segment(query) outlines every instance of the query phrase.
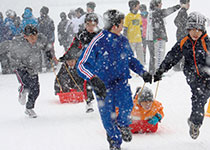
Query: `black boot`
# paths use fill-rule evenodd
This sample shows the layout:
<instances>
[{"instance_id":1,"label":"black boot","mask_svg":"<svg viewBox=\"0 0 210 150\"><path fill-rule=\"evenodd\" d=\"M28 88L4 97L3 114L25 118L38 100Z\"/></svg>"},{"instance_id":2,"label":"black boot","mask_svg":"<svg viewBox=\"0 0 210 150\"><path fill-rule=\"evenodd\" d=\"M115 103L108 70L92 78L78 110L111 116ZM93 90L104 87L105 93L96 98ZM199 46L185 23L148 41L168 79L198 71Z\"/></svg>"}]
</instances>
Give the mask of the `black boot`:
<instances>
[{"instance_id":1,"label":"black boot","mask_svg":"<svg viewBox=\"0 0 210 150\"><path fill-rule=\"evenodd\" d=\"M121 150L120 146L118 146L116 145L114 140L112 140L107 134L107 141L108 141L110 146L110 150Z\"/></svg>"},{"instance_id":2,"label":"black boot","mask_svg":"<svg viewBox=\"0 0 210 150\"><path fill-rule=\"evenodd\" d=\"M120 131L121 132L123 141L128 142L130 142L132 139L132 134L129 127L119 127Z\"/></svg>"},{"instance_id":3,"label":"black boot","mask_svg":"<svg viewBox=\"0 0 210 150\"><path fill-rule=\"evenodd\" d=\"M200 130L199 132L200 125L195 125L192 121L191 122L189 118L188 120L188 124L190 128L189 133L192 139L197 139L197 137L199 136Z\"/></svg>"}]
</instances>

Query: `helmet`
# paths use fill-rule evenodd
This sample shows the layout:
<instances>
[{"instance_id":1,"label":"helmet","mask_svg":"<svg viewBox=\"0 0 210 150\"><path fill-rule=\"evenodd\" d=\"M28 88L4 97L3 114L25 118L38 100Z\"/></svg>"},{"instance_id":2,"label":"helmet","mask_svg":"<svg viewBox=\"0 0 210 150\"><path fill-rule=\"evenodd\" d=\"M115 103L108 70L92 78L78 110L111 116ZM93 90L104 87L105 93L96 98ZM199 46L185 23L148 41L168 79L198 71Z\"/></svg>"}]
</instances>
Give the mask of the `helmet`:
<instances>
[{"instance_id":1,"label":"helmet","mask_svg":"<svg viewBox=\"0 0 210 150\"><path fill-rule=\"evenodd\" d=\"M152 89L150 89L146 87L144 87L141 94L138 95L138 102L140 105L140 102L147 101L153 101L153 94L151 90Z\"/></svg>"},{"instance_id":2,"label":"helmet","mask_svg":"<svg viewBox=\"0 0 210 150\"><path fill-rule=\"evenodd\" d=\"M38 32L37 28L31 24L30 24L26 25L26 27L24 29L24 33L23 31L24 35L30 36L28 35L36 35Z\"/></svg>"},{"instance_id":3,"label":"helmet","mask_svg":"<svg viewBox=\"0 0 210 150\"><path fill-rule=\"evenodd\" d=\"M159 4L162 3L162 0L151 0L150 5L150 9L153 10L157 7L158 7Z\"/></svg>"},{"instance_id":4,"label":"helmet","mask_svg":"<svg viewBox=\"0 0 210 150\"><path fill-rule=\"evenodd\" d=\"M87 15L86 13L85 22L85 23L89 21L92 21L97 23L98 25L98 16L94 13L88 13Z\"/></svg>"},{"instance_id":5,"label":"helmet","mask_svg":"<svg viewBox=\"0 0 210 150\"><path fill-rule=\"evenodd\" d=\"M189 14L187 21L186 29L190 30L191 29L198 29L204 31L205 31L205 27L206 17L201 14L197 12L193 12Z\"/></svg>"},{"instance_id":6,"label":"helmet","mask_svg":"<svg viewBox=\"0 0 210 150\"><path fill-rule=\"evenodd\" d=\"M129 0L128 4L130 8L131 9L135 8L138 4L140 4L139 0Z\"/></svg>"},{"instance_id":7,"label":"helmet","mask_svg":"<svg viewBox=\"0 0 210 150\"><path fill-rule=\"evenodd\" d=\"M93 11L95 9L96 5L94 2L88 2L86 5L87 7L92 9Z\"/></svg>"},{"instance_id":8,"label":"helmet","mask_svg":"<svg viewBox=\"0 0 210 150\"><path fill-rule=\"evenodd\" d=\"M119 23L120 25L122 19L124 19L124 14L118 11L118 10L113 9L111 10L106 11L103 15L104 23L104 29L109 30L113 27L111 26L117 25L115 26L119 26Z\"/></svg>"},{"instance_id":9,"label":"helmet","mask_svg":"<svg viewBox=\"0 0 210 150\"><path fill-rule=\"evenodd\" d=\"M61 12L60 15L61 20L62 19L66 19L66 13L65 12Z\"/></svg>"},{"instance_id":10,"label":"helmet","mask_svg":"<svg viewBox=\"0 0 210 150\"><path fill-rule=\"evenodd\" d=\"M180 0L181 5L182 4L186 4L190 2L190 0Z\"/></svg>"},{"instance_id":11,"label":"helmet","mask_svg":"<svg viewBox=\"0 0 210 150\"><path fill-rule=\"evenodd\" d=\"M49 12L49 8L45 6L43 6L40 10L41 13L45 15L47 15Z\"/></svg>"}]
</instances>

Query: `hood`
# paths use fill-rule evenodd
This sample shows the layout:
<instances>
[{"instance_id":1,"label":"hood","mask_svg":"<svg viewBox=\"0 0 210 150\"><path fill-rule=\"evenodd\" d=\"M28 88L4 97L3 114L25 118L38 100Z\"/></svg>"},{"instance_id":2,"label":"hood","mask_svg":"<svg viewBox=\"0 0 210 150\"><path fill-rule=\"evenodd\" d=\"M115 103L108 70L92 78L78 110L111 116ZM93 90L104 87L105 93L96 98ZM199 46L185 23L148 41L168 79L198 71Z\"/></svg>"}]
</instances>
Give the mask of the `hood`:
<instances>
[{"instance_id":1,"label":"hood","mask_svg":"<svg viewBox=\"0 0 210 150\"><path fill-rule=\"evenodd\" d=\"M24 12L23 17L24 18L26 19L32 17L32 12L28 9L27 8Z\"/></svg>"}]
</instances>

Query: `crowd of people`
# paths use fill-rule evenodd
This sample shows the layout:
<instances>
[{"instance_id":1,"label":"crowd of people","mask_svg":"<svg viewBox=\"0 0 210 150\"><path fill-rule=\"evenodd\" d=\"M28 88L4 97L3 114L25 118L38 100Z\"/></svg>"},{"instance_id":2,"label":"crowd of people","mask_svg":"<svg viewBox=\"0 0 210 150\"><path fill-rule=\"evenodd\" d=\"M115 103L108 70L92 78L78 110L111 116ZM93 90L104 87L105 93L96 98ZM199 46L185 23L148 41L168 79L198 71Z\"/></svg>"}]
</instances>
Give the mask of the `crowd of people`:
<instances>
[{"instance_id":1,"label":"crowd of people","mask_svg":"<svg viewBox=\"0 0 210 150\"><path fill-rule=\"evenodd\" d=\"M72 89L85 91L86 95L87 113L94 111L92 107L92 101L94 100L93 91L95 92L97 102L98 102L99 111L109 144L110 150L120 150L122 141L129 142L132 140L132 133L147 133L156 132L158 128L158 123L164 118L163 108L162 104L154 98L150 89L146 87L138 87L133 99L128 79L132 77L130 74L130 69L143 79L145 83L151 83L161 80L163 74L173 67L177 71L183 70L192 92L192 111L188 121L190 129L190 136L194 139L198 138L200 128L203 122L204 116L204 107L210 95L210 76L207 70L210 68L209 60L210 58L209 54L210 42L205 27L206 17L196 12L191 13L188 15L187 11L190 6L190 0L180 0L180 4L164 9L162 9L162 0L151 0L148 9L145 4L141 4L139 0L129 0L128 5L131 11L126 15L115 9L108 10L103 14L103 18L98 14L94 12L96 5L93 1L86 4L87 13L80 7L67 13L61 11L60 16L61 20L58 24L57 31L59 44L64 47L65 53L58 60L55 56L54 44L55 40L55 28L53 20L49 16L49 7L43 6L40 10L40 17L35 18L32 13L32 8L26 7L21 19L13 10L7 10L5 20L0 12L0 43L0 57L3 74L15 72L21 85L19 89L19 102L23 105L27 104L25 113L32 118L36 118L37 116L34 110L36 100L39 95L39 86L38 74L44 67L49 70L60 61L62 65L56 77L54 86L55 94L62 92L68 92ZM165 46L168 39L164 19L166 17L179 10L174 22L177 28L176 36L177 40L175 45L168 53L165 58ZM149 66L148 72L145 68L146 62L147 47L150 55Z\"/></svg>"}]
</instances>

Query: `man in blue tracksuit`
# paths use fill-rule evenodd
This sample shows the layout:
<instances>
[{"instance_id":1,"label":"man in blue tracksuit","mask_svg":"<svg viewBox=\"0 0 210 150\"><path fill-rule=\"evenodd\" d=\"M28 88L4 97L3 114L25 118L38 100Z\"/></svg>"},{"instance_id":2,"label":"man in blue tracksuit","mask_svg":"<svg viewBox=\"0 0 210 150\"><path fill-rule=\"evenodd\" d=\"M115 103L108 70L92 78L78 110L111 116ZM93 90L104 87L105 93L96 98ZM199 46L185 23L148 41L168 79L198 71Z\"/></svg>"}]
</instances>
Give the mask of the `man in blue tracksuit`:
<instances>
[{"instance_id":1,"label":"man in blue tracksuit","mask_svg":"<svg viewBox=\"0 0 210 150\"><path fill-rule=\"evenodd\" d=\"M131 94L131 90L127 79L131 78L129 69L131 69L138 74L143 77L144 81L151 83L152 77L149 73L144 70L141 64L134 56L128 41L125 37L120 34L121 30L122 32L124 15L116 10L109 10L104 13L105 26L103 31L96 35L83 52L78 61L77 66L78 72L81 77L85 79L90 81L95 92L97 97L98 105L102 121L107 134L107 139L110 145L110 150L121 150L120 146L123 140L127 142L131 141L132 137L129 127L130 121L130 115L133 105ZM115 111L116 107L120 109L117 117Z\"/></svg>"}]
</instances>

